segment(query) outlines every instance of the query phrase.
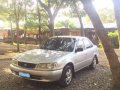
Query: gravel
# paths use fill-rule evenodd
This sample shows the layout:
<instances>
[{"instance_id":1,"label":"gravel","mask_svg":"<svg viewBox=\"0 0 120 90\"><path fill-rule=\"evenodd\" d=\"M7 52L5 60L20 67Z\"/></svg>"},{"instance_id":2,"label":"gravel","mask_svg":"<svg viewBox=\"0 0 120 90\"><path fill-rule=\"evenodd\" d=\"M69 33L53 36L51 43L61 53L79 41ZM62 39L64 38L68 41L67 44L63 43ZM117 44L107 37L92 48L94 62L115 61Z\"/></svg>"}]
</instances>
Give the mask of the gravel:
<instances>
[{"instance_id":1,"label":"gravel","mask_svg":"<svg viewBox=\"0 0 120 90\"><path fill-rule=\"evenodd\" d=\"M3 60L5 61L1 60L0 63L0 69L1 67L0 74L0 90L109 90L111 81L111 73L109 67L109 65L105 56L103 52L104 51L100 51L99 63L96 68L97 69L92 70L88 68L86 68L76 73L76 77L74 78L72 82L69 86L65 88L61 88L57 82L47 83L33 81L25 80L19 77L17 77L11 74L11 71L9 70L9 66L11 62L10 60Z\"/></svg>"}]
</instances>

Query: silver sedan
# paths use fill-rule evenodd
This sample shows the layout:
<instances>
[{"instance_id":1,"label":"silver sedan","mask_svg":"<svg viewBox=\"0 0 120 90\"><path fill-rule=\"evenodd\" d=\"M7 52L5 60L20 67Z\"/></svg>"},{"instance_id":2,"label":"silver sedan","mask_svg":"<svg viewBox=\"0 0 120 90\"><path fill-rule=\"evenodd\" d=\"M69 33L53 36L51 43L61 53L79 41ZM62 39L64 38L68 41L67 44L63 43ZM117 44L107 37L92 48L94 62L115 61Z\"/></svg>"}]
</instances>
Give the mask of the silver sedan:
<instances>
[{"instance_id":1,"label":"silver sedan","mask_svg":"<svg viewBox=\"0 0 120 90\"><path fill-rule=\"evenodd\" d=\"M85 37L73 36L57 36L50 38L42 45L40 49L36 49L24 52L24 53L19 54L14 58L13 59L11 64L10 65L11 70L13 74L18 76L24 78L37 81L50 82L55 81L59 81L60 85L64 87L69 85L71 83L72 79L76 72L88 66L91 68L95 68L98 63L98 50L97 46L92 43L89 39Z\"/></svg>"}]
</instances>

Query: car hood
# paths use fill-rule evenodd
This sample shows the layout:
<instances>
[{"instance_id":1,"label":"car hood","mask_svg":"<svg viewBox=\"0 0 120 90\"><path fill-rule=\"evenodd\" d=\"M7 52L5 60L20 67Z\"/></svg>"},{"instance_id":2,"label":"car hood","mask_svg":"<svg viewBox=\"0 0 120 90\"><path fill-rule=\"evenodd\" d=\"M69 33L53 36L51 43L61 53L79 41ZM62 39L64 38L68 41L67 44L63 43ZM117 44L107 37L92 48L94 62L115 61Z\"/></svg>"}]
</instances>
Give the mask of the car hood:
<instances>
[{"instance_id":1,"label":"car hood","mask_svg":"<svg viewBox=\"0 0 120 90\"><path fill-rule=\"evenodd\" d=\"M28 51L27 51L16 56L16 58L18 61L30 63L37 63L35 64L42 63L48 63L57 62L55 61L69 54L71 53L69 52L58 51L50 50L36 49Z\"/></svg>"}]
</instances>

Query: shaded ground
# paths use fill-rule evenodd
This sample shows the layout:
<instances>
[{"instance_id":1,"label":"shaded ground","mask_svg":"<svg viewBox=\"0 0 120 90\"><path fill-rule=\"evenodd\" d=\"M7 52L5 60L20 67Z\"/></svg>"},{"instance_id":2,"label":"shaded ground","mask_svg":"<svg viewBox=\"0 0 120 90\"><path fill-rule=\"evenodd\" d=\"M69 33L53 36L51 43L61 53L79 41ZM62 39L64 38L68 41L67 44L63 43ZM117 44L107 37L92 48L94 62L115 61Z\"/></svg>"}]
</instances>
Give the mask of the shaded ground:
<instances>
[{"instance_id":1,"label":"shaded ground","mask_svg":"<svg viewBox=\"0 0 120 90\"><path fill-rule=\"evenodd\" d=\"M12 59L10 58L16 55L16 49L17 51L16 46L17 45L13 45L5 43L0 42L0 60L1 60L5 59L3 60ZM28 44L26 45L22 44L21 46L20 44L20 52L24 52L24 51L36 48L40 48L39 47L38 45L32 45Z\"/></svg>"},{"instance_id":2,"label":"shaded ground","mask_svg":"<svg viewBox=\"0 0 120 90\"><path fill-rule=\"evenodd\" d=\"M4 55L6 53L12 52L16 52L17 48L16 50L16 45L13 45L5 43L0 42L0 55ZM25 51L31 49L38 48L38 45L33 45L29 44L25 45L24 44L20 45L20 51Z\"/></svg>"},{"instance_id":3,"label":"shaded ground","mask_svg":"<svg viewBox=\"0 0 120 90\"><path fill-rule=\"evenodd\" d=\"M25 80L21 78L15 77L17 76L12 75L9 69L9 65L11 62L11 60L1 60L0 63L0 69L1 67L0 74L0 90L109 90L111 81L111 73L109 67L109 65L103 51L101 50L99 50L100 54L99 59L99 64L95 70L92 70L88 68L86 68L76 73L76 78L73 79L73 81L70 86L69 86L65 88L61 88L58 84L57 82L49 83L36 82L34 81ZM117 49L116 51L118 55L119 54L118 56L120 56L120 51L119 53ZM12 45L11 47L13 47Z\"/></svg>"}]
</instances>

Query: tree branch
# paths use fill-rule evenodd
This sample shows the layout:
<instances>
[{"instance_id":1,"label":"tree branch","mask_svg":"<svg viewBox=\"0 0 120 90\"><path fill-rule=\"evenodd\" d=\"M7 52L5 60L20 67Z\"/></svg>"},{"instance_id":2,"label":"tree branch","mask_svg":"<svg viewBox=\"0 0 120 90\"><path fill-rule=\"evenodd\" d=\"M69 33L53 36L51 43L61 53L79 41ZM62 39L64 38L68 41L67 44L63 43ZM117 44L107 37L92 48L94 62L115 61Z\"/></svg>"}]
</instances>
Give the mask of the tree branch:
<instances>
[{"instance_id":1,"label":"tree branch","mask_svg":"<svg viewBox=\"0 0 120 90\"><path fill-rule=\"evenodd\" d=\"M60 4L59 3L58 8L57 6L53 14L53 18L54 16L55 18L63 4L65 0L62 0Z\"/></svg>"},{"instance_id":2,"label":"tree branch","mask_svg":"<svg viewBox=\"0 0 120 90\"><path fill-rule=\"evenodd\" d=\"M51 8L51 3L50 5L51 0L48 0L48 7Z\"/></svg>"},{"instance_id":3,"label":"tree branch","mask_svg":"<svg viewBox=\"0 0 120 90\"><path fill-rule=\"evenodd\" d=\"M21 10L23 3L21 2L24 2L19 0L18 5L18 13L17 11L18 15L18 20L20 17Z\"/></svg>"},{"instance_id":4,"label":"tree branch","mask_svg":"<svg viewBox=\"0 0 120 90\"><path fill-rule=\"evenodd\" d=\"M78 8L76 4L76 0L73 0L74 8L75 6L75 11L78 17L80 24L81 28L81 32L80 32L82 37L83 36L85 35L83 28L82 18L80 14L78 13L82 13L78 11Z\"/></svg>"},{"instance_id":5,"label":"tree branch","mask_svg":"<svg viewBox=\"0 0 120 90\"><path fill-rule=\"evenodd\" d=\"M46 5L40 0L37 1L40 3L40 4L47 12L50 17L52 16L52 14L49 7Z\"/></svg>"}]
</instances>

